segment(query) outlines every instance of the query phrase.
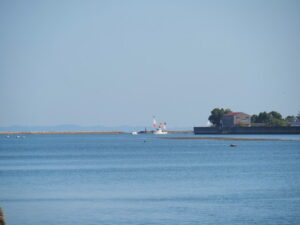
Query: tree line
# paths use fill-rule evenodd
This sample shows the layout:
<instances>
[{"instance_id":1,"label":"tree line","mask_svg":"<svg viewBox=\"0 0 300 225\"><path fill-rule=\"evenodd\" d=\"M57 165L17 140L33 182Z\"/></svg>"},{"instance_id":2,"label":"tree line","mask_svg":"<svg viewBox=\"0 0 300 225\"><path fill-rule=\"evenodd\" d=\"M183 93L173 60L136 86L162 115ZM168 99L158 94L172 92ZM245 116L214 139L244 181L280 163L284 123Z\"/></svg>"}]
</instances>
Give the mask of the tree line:
<instances>
[{"instance_id":1,"label":"tree line","mask_svg":"<svg viewBox=\"0 0 300 225\"><path fill-rule=\"evenodd\" d=\"M297 116L291 115L288 116L284 118L283 117L280 112L272 111L270 112L261 112L257 115L255 114L251 116L251 123L254 124L263 124L266 126L290 126L291 123L296 121L300 121L300 111ZM210 117L209 115L208 120L214 125L212 126L220 127L221 125L221 119L223 115L232 112L232 110L228 108L226 109L220 108L216 108L211 111Z\"/></svg>"}]
</instances>

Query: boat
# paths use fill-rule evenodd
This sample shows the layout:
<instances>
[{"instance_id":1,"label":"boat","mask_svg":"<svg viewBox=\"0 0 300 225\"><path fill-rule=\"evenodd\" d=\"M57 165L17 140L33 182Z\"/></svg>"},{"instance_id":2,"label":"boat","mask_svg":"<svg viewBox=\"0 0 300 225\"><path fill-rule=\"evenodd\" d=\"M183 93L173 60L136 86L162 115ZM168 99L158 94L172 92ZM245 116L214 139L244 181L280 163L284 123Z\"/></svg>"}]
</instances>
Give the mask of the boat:
<instances>
[{"instance_id":1,"label":"boat","mask_svg":"<svg viewBox=\"0 0 300 225\"><path fill-rule=\"evenodd\" d=\"M132 135L136 135L139 134L135 131L131 132Z\"/></svg>"},{"instance_id":2,"label":"boat","mask_svg":"<svg viewBox=\"0 0 300 225\"><path fill-rule=\"evenodd\" d=\"M156 130L153 131L153 134L157 135L168 134L168 133L169 132L165 131L166 127L166 122L162 123L159 123L158 129L157 126L155 117L153 117L153 126Z\"/></svg>"},{"instance_id":3,"label":"boat","mask_svg":"<svg viewBox=\"0 0 300 225\"><path fill-rule=\"evenodd\" d=\"M158 135L164 134L168 134L168 132L162 130L162 129L158 129L154 131L153 134Z\"/></svg>"}]
</instances>

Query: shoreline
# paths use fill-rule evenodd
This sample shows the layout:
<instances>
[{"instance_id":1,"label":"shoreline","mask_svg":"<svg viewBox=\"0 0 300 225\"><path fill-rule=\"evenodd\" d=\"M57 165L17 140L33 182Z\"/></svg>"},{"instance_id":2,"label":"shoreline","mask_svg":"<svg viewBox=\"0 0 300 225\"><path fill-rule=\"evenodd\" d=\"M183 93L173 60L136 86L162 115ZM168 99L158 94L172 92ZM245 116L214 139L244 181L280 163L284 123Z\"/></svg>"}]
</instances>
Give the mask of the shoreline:
<instances>
[{"instance_id":1,"label":"shoreline","mask_svg":"<svg viewBox=\"0 0 300 225\"><path fill-rule=\"evenodd\" d=\"M44 135L51 134L123 134L127 132L119 131L17 131L15 132L0 132L0 135L34 135L39 134L37 135L44 134Z\"/></svg>"},{"instance_id":2,"label":"shoreline","mask_svg":"<svg viewBox=\"0 0 300 225\"><path fill-rule=\"evenodd\" d=\"M131 134L131 132L117 131L9 131L5 132L0 132L0 135L48 135L52 134L56 135L63 134ZM169 131L167 132L171 134L176 133L193 133L193 131Z\"/></svg>"},{"instance_id":3,"label":"shoreline","mask_svg":"<svg viewBox=\"0 0 300 225\"><path fill-rule=\"evenodd\" d=\"M275 139L267 138L244 138L226 137L159 137L157 138L164 139L182 140L217 140L234 141L294 141L299 142L300 140L287 139L283 139L273 138Z\"/></svg>"}]
</instances>

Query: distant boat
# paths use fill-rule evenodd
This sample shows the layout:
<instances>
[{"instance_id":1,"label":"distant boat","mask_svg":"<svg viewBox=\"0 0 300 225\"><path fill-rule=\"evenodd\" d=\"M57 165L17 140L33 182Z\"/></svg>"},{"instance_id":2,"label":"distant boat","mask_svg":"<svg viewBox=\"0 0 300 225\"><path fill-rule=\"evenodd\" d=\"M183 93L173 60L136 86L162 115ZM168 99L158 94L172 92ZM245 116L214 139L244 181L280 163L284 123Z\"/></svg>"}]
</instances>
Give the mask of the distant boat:
<instances>
[{"instance_id":1,"label":"distant boat","mask_svg":"<svg viewBox=\"0 0 300 225\"><path fill-rule=\"evenodd\" d=\"M159 128L158 130L157 128L157 130L153 132L153 134L158 135L164 134L168 134L168 132L164 131L163 130Z\"/></svg>"},{"instance_id":2,"label":"distant boat","mask_svg":"<svg viewBox=\"0 0 300 225\"><path fill-rule=\"evenodd\" d=\"M130 133L133 135L137 135L139 133L135 131L134 131Z\"/></svg>"},{"instance_id":3,"label":"distant boat","mask_svg":"<svg viewBox=\"0 0 300 225\"><path fill-rule=\"evenodd\" d=\"M158 135L164 134L168 134L168 133L167 131L163 131L166 130L166 122L162 123L159 123L159 127L157 128L156 120L154 116L153 118L153 126L156 130L153 131L153 134Z\"/></svg>"}]
</instances>

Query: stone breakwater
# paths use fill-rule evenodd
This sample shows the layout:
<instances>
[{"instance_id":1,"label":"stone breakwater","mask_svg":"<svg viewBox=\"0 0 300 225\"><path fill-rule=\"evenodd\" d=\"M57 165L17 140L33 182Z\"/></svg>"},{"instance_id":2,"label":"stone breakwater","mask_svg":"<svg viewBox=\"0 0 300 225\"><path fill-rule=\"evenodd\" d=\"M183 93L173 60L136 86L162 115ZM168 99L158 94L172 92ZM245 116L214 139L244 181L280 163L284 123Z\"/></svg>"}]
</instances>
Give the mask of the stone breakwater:
<instances>
[{"instance_id":1,"label":"stone breakwater","mask_svg":"<svg viewBox=\"0 0 300 225\"><path fill-rule=\"evenodd\" d=\"M173 133L175 134L180 133L193 133L193 131L191 130L184 130L180 131L181 130L177 131L166 131L170 134L174 134Z\"/></svg>"},{"instance_id":2,"label":"stone breakwater","mask_svg":"<svg viewBox=\"0 0 300 225\"><path fill-rule=\"evenodd\" d=\"M194 134L300 134L300 127L272 127L267 127L263 126L265 127L226 127L222 128L214 127L194 127Z\"/></svg>"}]
</instances>

